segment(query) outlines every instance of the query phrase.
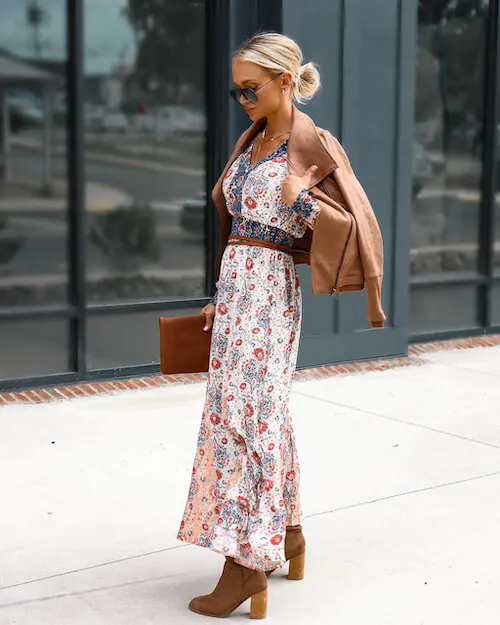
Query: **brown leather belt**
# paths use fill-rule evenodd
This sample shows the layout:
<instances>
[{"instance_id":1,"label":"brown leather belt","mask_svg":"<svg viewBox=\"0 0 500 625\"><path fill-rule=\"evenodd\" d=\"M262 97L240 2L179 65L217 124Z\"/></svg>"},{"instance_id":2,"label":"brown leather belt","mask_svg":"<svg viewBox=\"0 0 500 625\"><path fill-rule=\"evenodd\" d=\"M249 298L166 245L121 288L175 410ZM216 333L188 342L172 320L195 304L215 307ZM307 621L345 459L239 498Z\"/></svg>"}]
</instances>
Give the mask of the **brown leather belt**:
<instances>
[{"instance_id":1,"label":"brown leather belt","mask_svg":"<svg viewBox=\"0 0 500 625\"><path fill-rule=\"evenodd\" d=\"M228 240L228 244L258 246L284 252L285 253L291 254L292 250L291 246L283 245L268 241L247 237L236 235L231 235Z\"/></svg>"}]
</instances>

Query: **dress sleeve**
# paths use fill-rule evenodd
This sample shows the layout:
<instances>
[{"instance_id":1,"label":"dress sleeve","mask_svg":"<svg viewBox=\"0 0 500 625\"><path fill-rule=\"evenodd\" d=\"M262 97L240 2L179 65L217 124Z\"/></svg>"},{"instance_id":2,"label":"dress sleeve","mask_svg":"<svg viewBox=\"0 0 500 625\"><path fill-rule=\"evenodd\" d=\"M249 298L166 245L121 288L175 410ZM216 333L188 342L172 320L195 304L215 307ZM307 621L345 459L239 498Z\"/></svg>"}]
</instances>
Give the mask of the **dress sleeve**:
<instances>
[{"instance_id":1,"label":"dress sleeve","mask_svg":"<svg viewBox=\"0 0 500 625\"><path fill-rule=\"evenodd\" d=\"M210 304L211 303L216 306L217 305L218 287L218 282L216 285L214 294L210 300Z\"/></svg>"},{"instance_id":2,"label":"dress sleeve","mask_svg":"<svg viewBox=\"0 0 500 625\"><path fill-rule=\"evenodd\" d=\"M317 201L315 200L307 189L303 189L299 194L292 207L292 209L295 213L296 217L299 222L304 222L309 228L313 229L320 211L320 207Z\"/></svg>"}]
</instances>

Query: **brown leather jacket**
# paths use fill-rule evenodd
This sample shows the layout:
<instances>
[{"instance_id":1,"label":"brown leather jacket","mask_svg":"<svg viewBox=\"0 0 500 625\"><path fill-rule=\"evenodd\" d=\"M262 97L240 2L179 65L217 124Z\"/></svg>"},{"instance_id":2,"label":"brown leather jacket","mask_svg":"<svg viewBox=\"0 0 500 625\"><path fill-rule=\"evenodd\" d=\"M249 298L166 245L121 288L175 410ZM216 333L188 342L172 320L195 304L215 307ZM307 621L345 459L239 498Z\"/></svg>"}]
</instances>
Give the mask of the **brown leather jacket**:
<instances>
[{"instance_id":1,"label":"brown leather jacket","mask_svg":"<svg viewBox=\"0 0 500 625\"><path fill-rule=\"evenodd\" d=\"M366 285L368 304L367 315L372 327L383 327L385 317L381 304L381 292L383 273L383 242L379 226L369 201L354 173L342 146L329 132L315 126L311 118L294 107L292 123L288 147L288 166L291 173L302 175L314 164L318 167L309 190L321 208L314 230L308 230L304 237L295 240L292 252L295 264L305 263L310 265L313 294L333 294L349 291L362 290ZM221 229L221 243L216 272L218 279L222 255L226 246L231 226L231 216L227 210L222 188L222 181L228 169L265 125L265 118L253 123L251 127L241 135L227 164L213 190L212 197L218 212Z\"/></svg>"}]
</instances>

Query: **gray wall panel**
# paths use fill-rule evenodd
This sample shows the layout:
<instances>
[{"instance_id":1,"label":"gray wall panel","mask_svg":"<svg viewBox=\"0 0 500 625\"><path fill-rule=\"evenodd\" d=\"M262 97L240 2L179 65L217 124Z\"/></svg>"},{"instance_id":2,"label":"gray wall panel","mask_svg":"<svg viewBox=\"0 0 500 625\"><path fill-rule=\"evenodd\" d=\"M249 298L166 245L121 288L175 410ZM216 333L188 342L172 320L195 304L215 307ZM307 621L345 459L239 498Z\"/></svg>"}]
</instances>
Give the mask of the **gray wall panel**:
<instances>
[{"instance_id":1,"label":"gray wall panel","mask_svg":"<svg viewBox=\"0 0 500 625\"><path fill-rule=\"evenodd\" d=\"M297 41L303 50L305 61L313 61L318 64L322 79L322 89L312 101L301 108L315 120L316 124L328 129L334 134L338 135L341 112L341 103L339 86L341 74L342 46L342 0L315 0L314 7L316 13L311 14L311 4L296 0L283 0L283 32ZM303 313L302 336L330 335L335 330L336 320L336 304L332 297L313 297L311 288L309 268L299 266L298 271L302 286L303 296Z\"/></svg>"},{"instance_id":2,"label":"gray wall panel","mask_svg":"<svg viewBox=\"0 0 500 625\"><path fill-rule=\"evenodd\" d=\"M386 328L375 331L367 330L347 333L308 337L302 337L298 362L298 368L302 368L340 362L364 360L376 357L389 357L401 355L402 351L400 347L406 340L406 333L403 329Z\"/></svg>"},{"instance_id":3,"label":"gray wall panel","mask_svg":"<svg viewBox=\"0 0 500 625\"><path fill-rule=\"evenodd\" d=\"M231 54L234 54L239 47L255 30L257 23L257 17L256 13L257 7L256 3L251 0L230 0L230 18L231 22L230 43L230 48ZM235 142L241 134L249 125L248 117L241 106L231 101L229 112L229 155L233 150ZM227 84L232 86L232 73L230 64L230 75Z\"/></svg>"},{"instance_id":4,"label":"gray wall panel","mask_svg":"<svg viewBox=\"0 0 500 625\"><path fill-rule=\"evenodd\" d=\"M360 127L360 117L362 92L361 87L361 32L360 25L362 13L362 0L344 0L342 31L342 69L338 87L341 99L341 115L338 136L347 152L355 172L359 170L360 159L362 146L362 135Z\"/></svg>"},{"instance_id":5,"label":"gray wall panel","mask_svg":"<svg viewBox=\"0 0 500 625\"><path fill-rule=\"evenodd\" d=\"M301 284L303 297L303 316L301 334L303 337L310 336L314 336L322 334L327 335L335 331L335 300L329 296L313 296L312 291L309 267L301 265L297 269Z\"/></svg>"},{"instance_id":6,"label":"gray wall panel","mask_svg":"<svg viewBox=\"0 0 500 625\"><path fill-rule=\"evenodd\" d=\"M342 0L314 0L314 3L295 0L283 0L283 32L297 41L303 50L305 61L313 61L319 65L319 69L323 77L323 87L320 93L304 108L305 112L313 117L317 125L329 129L332 133L337 134L339 129L340 103L339 81L340 81L342 51L341 47L342 19Z\"/></svg>"},{"instance_id":7,"label":"gray wall panel","mask_svg":"<svg viewBox=\"0 0 500 625\"><path fill-rule=\"evenodd\" d=\"M400 11L399 48L399 104L397 112L396 155L394 166L394 209L393 214L394 226L393 257L394 267L392 268L394 277L392 295L393 326L404 327L408 333L409 319L410 250L411 245L412 189L412 164L415 94L417 15L417 0L401 0Z\"/></svg>"},{"instance_id":8,"label":"gray wall panel","mask_svg":"<svg viewBox=\"0 0 500 625\"><path fill-rule=\"evenodd\" d=\"M357 0L349 0L347 5L344 38L346 59L343 84L343 99L342 138L358 175L371 201L383 232L386 270L384 280L383 303L390 324L392 320L392 282L393 250L394 160L396 145L396 114L399 95L398 85L399 0L372 0L368 3ZM340 330L344 332L369 327L365 315L366 295L359 293L350 298L340 297Z\"/></svg>"}]
</instances>

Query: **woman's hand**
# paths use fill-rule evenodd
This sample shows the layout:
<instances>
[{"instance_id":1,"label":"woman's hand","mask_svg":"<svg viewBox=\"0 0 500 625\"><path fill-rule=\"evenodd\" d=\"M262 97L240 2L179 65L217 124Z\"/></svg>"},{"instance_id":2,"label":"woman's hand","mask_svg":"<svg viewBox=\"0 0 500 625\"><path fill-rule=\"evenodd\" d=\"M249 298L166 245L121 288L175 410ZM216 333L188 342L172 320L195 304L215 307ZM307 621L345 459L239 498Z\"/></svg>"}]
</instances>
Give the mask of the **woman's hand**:
<instances>
[{"instance_id":1,"label":"woman's hand","mask_svg":"<svg viewBox=\"0 0 500 625\"><path fill-rule=\"evenodd\" d=\"M286 177L282 185L282 200L289 206L293 206L298 196L303 189L310 187L313 177L317 170L317 166L314 165L308 169L303 176L299 176L291 174Z\"/></svg>"},{"instance_id":2,"label":"woman's hand","mask_svg":"<svg viewBox=\"0 0 500 625\"><path fill-rule=\"evenodd\" d=\"M214 304L210 303L204 307L200 312L201 315L205 315L206 324L203 330L208 332L212 328L213 320L215 316L216 308Z\"/></svg>"}]
</instances>

